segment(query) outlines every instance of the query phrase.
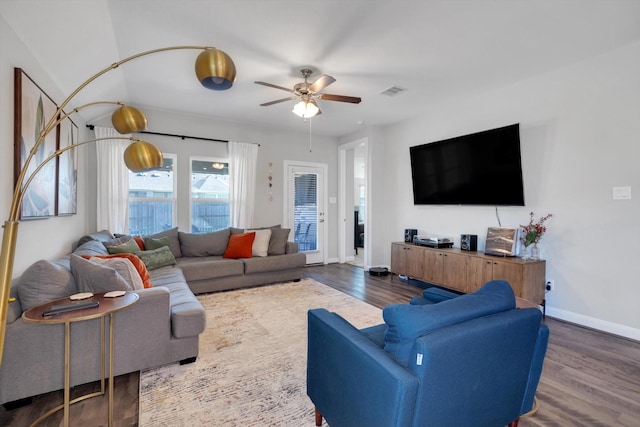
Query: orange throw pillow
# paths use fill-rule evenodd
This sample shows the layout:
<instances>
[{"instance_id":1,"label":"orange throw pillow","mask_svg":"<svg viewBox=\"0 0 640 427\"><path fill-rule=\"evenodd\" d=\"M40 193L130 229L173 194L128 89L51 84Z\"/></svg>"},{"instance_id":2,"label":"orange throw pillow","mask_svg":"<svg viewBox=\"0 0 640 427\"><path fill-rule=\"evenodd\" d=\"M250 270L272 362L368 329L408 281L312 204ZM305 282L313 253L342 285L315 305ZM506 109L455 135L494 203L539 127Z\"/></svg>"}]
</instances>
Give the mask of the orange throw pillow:
<instances>
[{"instance_id":1,"label":"orange throw pillow","mask_svg":"<svg viewBox=\"0 0 640 427\"><path fill-rule=\"evenodd\" d=\"M146 250L144 240L141 236L135 236L134 239L135 241L138 245L141 251L142 251Z\"/></svg>"},{"instance_id":2,"label":"orange throw pillow","mask_svg":"<svg viewBox=\"0 0 640 427\"><path fill-rule=\"evenodd\" d=\"M120 254L102 255L82 255L83 258L88 259L93 257L102 258L110 258L119 257L128 259L133 264L137 271L143 283L144 288L152 288L153 286L150 280L150 275L143 261L139 257L134 254L130 253L118 253Z\"/></svg>"},{"instance_id":3,"label":"orange throw pillow","mask_svg":"<svg viewBox=\"0 0 640 427\"><path fill-rule=\"evenodd\" d=\"M255 232L247 232L249 233L235 234L230 235L229 241L226 249L224 253L223 258L230 258L234 259L243 258L252 258L252 247L255 236Z\"/></svg>"}]
</instances>

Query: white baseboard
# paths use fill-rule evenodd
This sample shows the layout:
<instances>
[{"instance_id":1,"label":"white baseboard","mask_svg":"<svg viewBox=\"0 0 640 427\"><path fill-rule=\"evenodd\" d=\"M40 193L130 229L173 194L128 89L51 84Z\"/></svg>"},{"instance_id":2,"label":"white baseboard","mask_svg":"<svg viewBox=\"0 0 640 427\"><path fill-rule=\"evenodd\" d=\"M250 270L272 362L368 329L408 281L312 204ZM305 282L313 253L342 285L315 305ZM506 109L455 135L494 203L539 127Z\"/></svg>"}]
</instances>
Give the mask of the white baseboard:
<instances>
[{"instance_id":1,"label":"white baseboard","mask_svg":"<svg viewBox=\"0 0 640 427\"><path fill-rule=\"evenodd\" d=\"M328 258L325 262L325 264L337 263L339 262L339 258Z\"/></svg>"},{"instance_id":2,"label":"white baseboard","mask_svg":"<svg viewBox=\"0 0 640 427\"><path fill-rule=\"evenodd\" d=\"M563 310L551 307L546 307L546 315L555 318L587 327L638 341L640 341L640 330L623 325L618 324Z\"/></svg>"}]
</instances>

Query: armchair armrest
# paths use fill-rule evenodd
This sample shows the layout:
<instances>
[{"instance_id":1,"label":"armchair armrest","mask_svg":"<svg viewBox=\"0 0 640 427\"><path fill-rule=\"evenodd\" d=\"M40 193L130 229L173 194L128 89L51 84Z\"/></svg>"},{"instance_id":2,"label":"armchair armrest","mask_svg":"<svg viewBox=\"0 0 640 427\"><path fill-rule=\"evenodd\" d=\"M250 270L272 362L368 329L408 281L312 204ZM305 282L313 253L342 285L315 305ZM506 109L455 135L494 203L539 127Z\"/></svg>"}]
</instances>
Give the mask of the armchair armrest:
<instances>
[{"instance_id":1,"label":"armchair armrest","mask_svg":"<svg viewBox=\"0 0 640 427\"><path fill-rule=\"evenodd\" d=\"M538 331L538 335L534 351L526 389L521 410L521 415L527 413L533 408L536 391L541 377L543 364L548 345L549 335L549 329L545 324L541 324Z\"/></svg>"},{"instance_id":2,"label":"armchair armrest","mask_svg":"<svg viewBox=\"0 0 640 427\"><path fill-rule=\"evenodd\" d=\"M390 355L341 317L324 309L316 309L308 311L307 393L317 408L333 427L361 425L393 427L410 426L413 420L413 414L418 386L418 380L415 374L398 364Z\"/></svg>"}]
</instances>

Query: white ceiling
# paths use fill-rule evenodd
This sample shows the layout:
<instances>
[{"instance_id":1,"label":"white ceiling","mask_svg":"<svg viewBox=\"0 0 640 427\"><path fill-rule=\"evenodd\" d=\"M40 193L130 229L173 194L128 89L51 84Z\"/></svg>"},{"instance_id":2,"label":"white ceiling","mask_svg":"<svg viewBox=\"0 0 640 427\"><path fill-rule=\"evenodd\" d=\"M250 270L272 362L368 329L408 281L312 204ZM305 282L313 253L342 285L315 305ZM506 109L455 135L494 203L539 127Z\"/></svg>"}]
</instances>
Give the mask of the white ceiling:
<instances>
[{"instance_id":1,"label":"white ceiling","mask_svg":"<svg viewBox=\"0 0 640 427\"><path fill-rule=\"evenodd\" d=\"M165 52L132 61L94 81L75 98L73 106L99 100L123 101L142 108L146 107L301 131L309 126L291 112L294 101L261 108L258 104L288 96L285 92L252 83L257 80L290 87L301 81L298 70L306 65L337 79L325 92L363 98L360 105L318 100L324 114L312 119L312 132L339 137L365 126L389 124L418 115L426 102L436 103L447 97L481 91L516 82L640 40L640 0L432 0L410 1L366 0L245 0L239 1L161 0L0 0L0 14L30 49L62 91L69 93L94 73L123 58L145 50L174 45L210 45L226 51L234 60L238 77L232 89L222 92L208 91L199 85L192 70L197 51ZM394 84L408 90L394 98L379 94ZM105 114L99 107L81 112L88 123ZM165 131L160 124L150 123L150 131Z\"/></svg>"}]
</instances>

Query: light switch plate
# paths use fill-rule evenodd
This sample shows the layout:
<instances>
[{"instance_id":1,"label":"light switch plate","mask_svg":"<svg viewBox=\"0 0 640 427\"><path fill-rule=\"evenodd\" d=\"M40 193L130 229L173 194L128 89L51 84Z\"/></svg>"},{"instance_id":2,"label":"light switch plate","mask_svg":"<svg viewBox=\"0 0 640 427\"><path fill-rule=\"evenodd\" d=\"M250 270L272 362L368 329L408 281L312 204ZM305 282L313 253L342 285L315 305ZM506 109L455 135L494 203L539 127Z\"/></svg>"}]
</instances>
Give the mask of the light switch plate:
<instances>
[{"instance_id":1,"label":"light switch plate","mask_svg":"<svg viewBox=\"0 0 640 427\"><path fill-rule=\"evenodd\" d=\"M631 199L631 187L629 186L619 186L617 187L613 187L612 194L613 201L614 200L626 200Z\"/></svg>"}]
</instances>

